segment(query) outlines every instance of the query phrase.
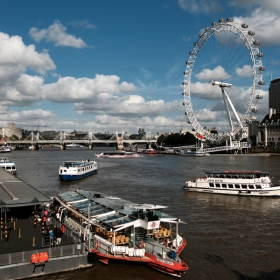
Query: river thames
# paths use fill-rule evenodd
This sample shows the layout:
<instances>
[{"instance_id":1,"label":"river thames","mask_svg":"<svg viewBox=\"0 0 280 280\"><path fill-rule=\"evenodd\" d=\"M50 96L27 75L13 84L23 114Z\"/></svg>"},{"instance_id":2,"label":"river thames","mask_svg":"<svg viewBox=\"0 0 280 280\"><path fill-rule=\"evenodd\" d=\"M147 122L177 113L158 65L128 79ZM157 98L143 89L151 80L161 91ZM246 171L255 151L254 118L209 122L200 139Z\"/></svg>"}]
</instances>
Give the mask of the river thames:
<instances>
[{"instance_id":1,"label":"river thames","mask_svg":"<svg viewBox=\"0 0 280 280\"><path fill-rule=\"evenodd\" d=\"M280 198L260 198L231 196L202 193L188 193L183 188L185 181L204 175L204 171L241 170L259 170L272 172L274 185L278 185L280 177L279 166L279 156L223 155L214 155L203 157L192 157L160 154L152 155L143 155L139 158L129 159L95 159L98 163L98 173L82 180L74 182L60 182L58 175L59 165L65 160L94 159L97 152L108 151L113 148L102 148L94 147L93 151L85 148L69 148L63 151L54 148L42 149L38 151L24 150L15 150L6 156L16 163L19 178L49 196L53 196L60 192L77 189L94 190L117 196L138 203L148 203L159 204L168 206L167 212L183 220L186 224L181 225L179 232L187 241L187 245L181 254L181 258L188 264L189 269L180 279L205 279L210 280L225 279L229 280L242 279L280 279L280 264L279 259L280 237ZM48 280L105 279L139 280L146 279L175 279L143 265L110 263L106 266L98 262L93 268L46 276L39 278Z\"/></svg>"}]
</instances>

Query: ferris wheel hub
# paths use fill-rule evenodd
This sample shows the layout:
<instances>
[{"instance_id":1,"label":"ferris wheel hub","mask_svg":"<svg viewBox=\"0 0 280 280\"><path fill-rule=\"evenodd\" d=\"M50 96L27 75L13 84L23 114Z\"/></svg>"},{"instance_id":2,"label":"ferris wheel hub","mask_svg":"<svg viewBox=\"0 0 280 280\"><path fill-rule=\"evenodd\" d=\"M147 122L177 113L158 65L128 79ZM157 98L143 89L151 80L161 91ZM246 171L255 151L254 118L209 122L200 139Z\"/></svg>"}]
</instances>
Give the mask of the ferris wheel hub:
<instances>
[{"instance_id":1,"label":"ferris wheel hub","mask_svg":"<svg viewBox=\"0 0 280 280\"><path fill-rule=\"evenodd\" d=\"M230 87L233 85L229 83L225 83L218 81L212 80L212 85L219 85L221 87Z\"/></svg>"}]
</instances>

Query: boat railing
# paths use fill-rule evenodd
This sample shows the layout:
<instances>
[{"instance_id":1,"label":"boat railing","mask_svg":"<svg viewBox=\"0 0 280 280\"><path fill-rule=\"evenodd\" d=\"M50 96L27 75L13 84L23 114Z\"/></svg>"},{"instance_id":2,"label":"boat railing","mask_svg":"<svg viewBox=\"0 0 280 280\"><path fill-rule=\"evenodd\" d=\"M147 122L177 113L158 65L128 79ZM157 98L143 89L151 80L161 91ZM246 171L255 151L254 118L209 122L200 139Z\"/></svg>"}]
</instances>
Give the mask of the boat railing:
<instances>
[{"instance_id":1,"label":"boat railing","mask_svg":"<svg viewBox=\"0 0 280 280\"><path fill-rule=\"evenodd\" d=\"M156 245L156 244L150 242L146 242L146 252L153 255L157 254L163 257L164 256L169 253L172 249L172 246L168 247L170 246L167 244Z\"/></svg>"}]
</instances>

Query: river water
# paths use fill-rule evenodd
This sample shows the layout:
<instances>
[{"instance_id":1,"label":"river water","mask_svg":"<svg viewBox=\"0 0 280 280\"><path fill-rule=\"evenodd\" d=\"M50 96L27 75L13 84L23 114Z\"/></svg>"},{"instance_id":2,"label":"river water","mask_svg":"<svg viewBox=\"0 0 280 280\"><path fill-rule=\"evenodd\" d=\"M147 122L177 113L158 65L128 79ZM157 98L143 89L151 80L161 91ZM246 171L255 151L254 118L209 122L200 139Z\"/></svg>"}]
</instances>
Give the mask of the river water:
<instances>
[{"instance_id":1,"label":"river water","mask_svg":"<svg viewBox=\"0 0 280 280\"><path fill-rule=\"evenodd\" d=\"M59 165L65 160L94 159L96 152L107 151L111 149L94 147L93 151L85 148L69 148L63 152L56 148L42 149L38 151L24 150L15 150L7 156L16 163L19 178L49 196L53 196L60 192L78 189L89 190L94 190L117 196L137 203L154 203L168 206L167 212L179 218L187 223L180 226L180 233L187 241L187 245L181 254L181 258L189 265L189 270L183 275L181 279L205 279L210 280L225 279L229 280L240 279L280 279L280 264L279 260L280 238L280 198L262 198L230 196L201 193L189 193L183 190L184 181L203 175L205 171L238 170L259 170L272 172L274 184L279 184L280 177L278 156L222 155L213 155L206 157L188 157L173 155L143 155L139 158L129 159L96 159L98 163L98 173L82 180L74 182L60 182L58 176ZM111 263L107 266L98 262L93 268L39 278L48 280L107 279L137 280L148 279L173 279L173 277L163 274L143 265Z\"/></svg>"}]
</instances>

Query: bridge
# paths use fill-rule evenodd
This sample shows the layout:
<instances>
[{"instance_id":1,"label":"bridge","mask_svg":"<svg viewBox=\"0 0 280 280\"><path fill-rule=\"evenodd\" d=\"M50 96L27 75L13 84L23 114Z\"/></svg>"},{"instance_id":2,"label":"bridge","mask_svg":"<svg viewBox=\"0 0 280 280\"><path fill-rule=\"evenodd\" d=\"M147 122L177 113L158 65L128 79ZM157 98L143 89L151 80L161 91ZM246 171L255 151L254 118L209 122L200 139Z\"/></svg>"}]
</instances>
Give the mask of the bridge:
<instances>
[{"instance_id":1,"label":"bridge","mask_svg":"<svg viewBox=\"0 0 280 280\"><path fill-rule=\"evenodd\" d=\"M66 150L67 145L71 144L78 145L82 145L86 146L91 150L94 145L99 144L114 145L115 143L117 149L123 149L125 143L129 145L140 144L146 144L150 145L157 142L152 134L147 133L142 136L141 139L130 139L128 135L124 132L120 135L116 132L110 139L106 140L98 139L92 132L88 132L83 139L70 139L69 134L65 132L61 131L53 140L48 139L44 139L38 131L36 134L33 131L29 136L24 139L18 140L6 140L7 145L14 146L26 145L30 146L34 150L38 150L41 145L59 145L61 150Z\"/></svg>"}]
</instances>

